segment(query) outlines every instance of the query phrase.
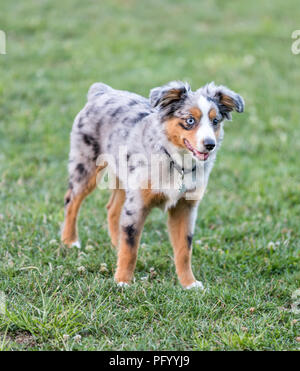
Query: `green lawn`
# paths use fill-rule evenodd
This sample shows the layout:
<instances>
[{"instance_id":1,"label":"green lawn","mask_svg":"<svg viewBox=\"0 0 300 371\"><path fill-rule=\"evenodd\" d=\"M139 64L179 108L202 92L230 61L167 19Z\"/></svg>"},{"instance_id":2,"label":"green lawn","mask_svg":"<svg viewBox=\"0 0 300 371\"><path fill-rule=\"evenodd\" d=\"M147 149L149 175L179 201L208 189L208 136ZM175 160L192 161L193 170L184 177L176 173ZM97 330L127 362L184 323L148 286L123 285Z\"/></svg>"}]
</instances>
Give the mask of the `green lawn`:
<instances>
[{"instance_id":1,"label":"green lawn","mask_svg":"<svg viewBox=\"0 0 300 371\"><path fill-rule=\"evenodd\" d=\"M295 350L300 348L299 317L293 309L295 302L291 295L299 288L300 221L299 122L300 55L291 54L291 32L300 28L299 0L245 1L151 0L75 1L67 0L19 1L1 0L0 27L7 34L7 55L0 55L0 347L5 350L29 349L51 350ZM188 80L195 89L212 80L227 85L245 98L247 111L226 124L225 139L210 180L208 191L200 207L194 241L193 258L194 273L210 290L205 292L182 290L177 280L163 212L154 210L147 221L142 239L134 284L127 290L117 288L113 281L117 253L109 245L105 207L109 193L98 190L85 202L80 217L81 250L64 250L59 241L60 226L63 220L63 197L66 190L69 135L73 119L85 102L88 87L95 81L102 81L114 87L148 95L149 89L173 79Z\"/></svg>"}]
</instances>

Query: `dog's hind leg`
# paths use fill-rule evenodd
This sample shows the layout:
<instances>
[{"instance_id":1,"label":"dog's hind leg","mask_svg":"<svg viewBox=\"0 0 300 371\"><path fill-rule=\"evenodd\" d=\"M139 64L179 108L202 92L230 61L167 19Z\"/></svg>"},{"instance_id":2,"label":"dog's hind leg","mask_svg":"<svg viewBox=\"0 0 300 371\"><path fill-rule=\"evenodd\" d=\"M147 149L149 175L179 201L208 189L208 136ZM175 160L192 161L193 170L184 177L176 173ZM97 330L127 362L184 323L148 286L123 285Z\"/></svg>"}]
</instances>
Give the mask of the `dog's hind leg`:
<instances>
[{"instance_id":1,"label":"dog's hind leg","mask_svg":"<svg viewBox=\"0 0 300 371\"><path fill-rule=\"evenodd\" d=\"M77 228L77 219L81 204L84 199L94 190L99 179L99 173L105 166L101 167L95 167L92 172L86 173L84 178L77 178L77 180L80 179L80 183L75 181L70 181L68 190L66 194L64 199L65 207L65 218L62 231L61 239L63 243L70 247L73 245L80 247L78 239ZM75 178L71 174L70 179ZM82 168L81 170L78 172L82 172Z\"/></svg>"},{"instance_id":2,"label":"dog's hind leg","mask_svg":"<svg viewBox=\"0 0 300 371\"><path fill-rule=\"evenodd\" d=\"M98 157L101 153L100 148L100 138L97 134L94 125L94 118L90 107L89 116L86 110L82 110L76 117L73 126L71 134L69 162L68 164L69 180L69 188L65 196L65 219L62 232L61 239L63 243L69 246L73 244L79 244L78 239L76 223L81 204L85 197L93 191L96 186L96 182L99 177L98 172L108 165L98 166L96 165Z\"/></svg>"},{"instance_id":3,"label":"dog's hind leg","mask_svg":"<svg viewBox=\"0 0 300 371\"><path fill-rule=\"evenodd\" d=\"M110 199L106 207L107 207L108 211L108 222L109 232L111 240L112 245L117 248L119 237L119 231L120 217L123 206L125 199L125 191L122 189L114 189L112 192Z\"/></svg>"}]
</instances>

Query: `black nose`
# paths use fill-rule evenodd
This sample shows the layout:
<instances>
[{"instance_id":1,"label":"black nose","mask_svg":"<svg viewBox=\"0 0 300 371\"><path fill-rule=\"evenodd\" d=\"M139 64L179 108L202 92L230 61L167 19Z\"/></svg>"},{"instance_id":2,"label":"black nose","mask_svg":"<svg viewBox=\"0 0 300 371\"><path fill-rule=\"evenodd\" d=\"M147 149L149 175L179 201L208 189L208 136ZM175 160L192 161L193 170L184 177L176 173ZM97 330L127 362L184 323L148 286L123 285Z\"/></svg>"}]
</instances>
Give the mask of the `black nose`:
<instances>
[{"instance_id":1,"label":"black nose","mask_svg":"<svg viewBox=\"0 0 300 371\"><path fill-rule=\"evenodd\" d=\"M216 145L214 140L210 138L208 138L204 140L204 147L209 151L213 150L215 148L215 144Z\"/></svg>"}]
</instances>

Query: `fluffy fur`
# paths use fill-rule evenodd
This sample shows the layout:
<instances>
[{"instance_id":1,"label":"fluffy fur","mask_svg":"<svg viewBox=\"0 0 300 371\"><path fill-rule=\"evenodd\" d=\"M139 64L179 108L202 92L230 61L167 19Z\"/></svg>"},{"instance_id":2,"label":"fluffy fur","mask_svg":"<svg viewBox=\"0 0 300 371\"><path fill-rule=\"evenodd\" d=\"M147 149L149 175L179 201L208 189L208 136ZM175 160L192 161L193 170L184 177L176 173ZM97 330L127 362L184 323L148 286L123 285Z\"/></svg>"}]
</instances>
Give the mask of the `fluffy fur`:
<instances>
[{"instance_id":1,"label":"fluffy fur","mask_svg":"<svg viewBox=\"0 0 300 371\"><path fill-rule=\"evenodd\" d=\"M152 207L158 206L168 212L168 227L171 241L173 246L176 269L180 283L186 288L203 287L194 277L191 268L192 240L199 202L203 196L215 158L223 137L223 120L230 120L232 111L243 112L244 102L241 96L223 86L216 86L213 82L193 92L187 83L175 81L151 90L149 99L133 93L114 89L102 83L94 83L89 90L86 105L75 118L71 134L71 145L69 163L69 188L65 197L65 219L62 235L62 241L69 246L78 243L76 224L81 202L94 189L107 165L116 181L108 205L108 223L112 244L118 246L118 262L115 277L116 282L123 285L129 283L133 276L140 237L145 220ZM153 155L156 161L153 166Z\"/></svg>"}]
</instances>

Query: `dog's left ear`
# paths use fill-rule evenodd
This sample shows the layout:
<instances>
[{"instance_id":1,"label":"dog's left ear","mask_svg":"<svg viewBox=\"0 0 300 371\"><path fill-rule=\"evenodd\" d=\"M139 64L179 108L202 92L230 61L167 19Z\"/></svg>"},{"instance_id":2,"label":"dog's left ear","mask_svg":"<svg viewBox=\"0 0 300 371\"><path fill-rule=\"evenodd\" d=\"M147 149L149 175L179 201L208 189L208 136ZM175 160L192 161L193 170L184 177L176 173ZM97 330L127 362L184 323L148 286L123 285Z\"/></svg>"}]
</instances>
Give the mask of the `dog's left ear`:
<instances>
[{"instance_id":1,"label":"dog's left ear","mask_svg":"<svg viewBox=\"0 0 300 371\"><path fill-rule=\"evenodd\" d=\"M167 116L173 113L177 109L178 109L185 99L187 98L188 94L191 90L190 86L186 83L179 81L173 81L163 86L155 88L150 91L150 97L149 95L151 106L159 109L163 115L163 116Z\"/></svg>"},{"instance_id":2,"label":"dog's left ear","mask_svg":"<svg viewBox=\"0 0 300 371\"><path fill-rule=\"evenodd\" d=\"M224 86L220 85L221 86L216 86L213 81L202 88L204 93L217 104L221 114L228 120L231 120L231 112L235 110L236 112L240 113L244 111L245 106L244 99L240 95Z\"/></svg>"}]
</instances>

